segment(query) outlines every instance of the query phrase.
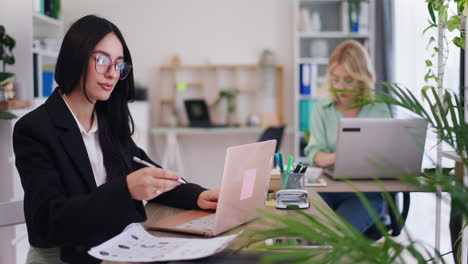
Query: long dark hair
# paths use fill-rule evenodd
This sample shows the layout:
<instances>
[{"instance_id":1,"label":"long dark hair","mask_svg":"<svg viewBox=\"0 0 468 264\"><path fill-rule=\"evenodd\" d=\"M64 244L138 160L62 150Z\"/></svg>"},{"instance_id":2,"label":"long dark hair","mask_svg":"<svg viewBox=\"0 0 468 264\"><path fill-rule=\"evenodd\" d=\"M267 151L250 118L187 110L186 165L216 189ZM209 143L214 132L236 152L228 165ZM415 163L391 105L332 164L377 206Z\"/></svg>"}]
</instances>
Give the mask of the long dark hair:
<instances>
[{"instance_id":1,"label":"long dark hair","mask_svg":"<svg viewBox=\"0 0 468 264\"><path fill-rule=\"evenodd\" d=\"M131 137L134 131L134 123L128 108L128 101L133 101L135 92L133 72L131 71L126 79L118 81L109 99L105 101L96 101L95 108L98 120L98 133L108 179L128 174L131 169L131 165L126 157L126 153L131 142ZM83 77L82 87L84 94L88 98L85 85L87 76L89 59L96 45L109 33L114 33L118 38L123 46L124 58L126 62L132 64L131 55L121 32L114 24L107 20L93 15L88 15L78 20L71 25L64 38L57 61L55 73L55 79L59 87L61 93L69 94L74 88L78 89L79 81Z\"/></svg>"}]
</instances>

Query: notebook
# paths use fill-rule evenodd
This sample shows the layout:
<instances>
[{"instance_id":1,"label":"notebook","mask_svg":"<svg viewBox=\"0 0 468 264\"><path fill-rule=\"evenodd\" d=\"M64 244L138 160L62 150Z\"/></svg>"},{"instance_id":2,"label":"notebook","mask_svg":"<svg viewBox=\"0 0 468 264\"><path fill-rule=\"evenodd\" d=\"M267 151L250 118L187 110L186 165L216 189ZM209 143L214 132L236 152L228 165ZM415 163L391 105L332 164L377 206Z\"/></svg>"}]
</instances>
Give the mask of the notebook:
<instances>
[{"instance_id":1,"label":"notebook","mask_svg":"<svg viewBox=\"0 0 468 264\"><path fill-rule=\"evenodd\" d=\"M427 121L420 119L402 119L380 118L341 118L339 125L339 129L337 137L336 158L333 170L328 169L324 169L324 173L336 179L359 179L382 178L396 178L401 176L406 172L418 175L421 173L421 168L427 129Z\"/></svg>"},{"instance_id":2,"label":"notebook","mask_svg":"<svg viewBox=\"0 0 468 264\"><path fill-rule=\"evenodd\" d=\"M209 211L193 210L188 211L157 221L145 223L145 226L150 229L170 231L194 234L206 236L214 236L238 226L259 216L259 209L264 208L276 142L276 140L270 140L261 142L243 145L229 147L226 152L223 176L219 196L218 204L216 212Z\"/></svg>"}]
</instances>

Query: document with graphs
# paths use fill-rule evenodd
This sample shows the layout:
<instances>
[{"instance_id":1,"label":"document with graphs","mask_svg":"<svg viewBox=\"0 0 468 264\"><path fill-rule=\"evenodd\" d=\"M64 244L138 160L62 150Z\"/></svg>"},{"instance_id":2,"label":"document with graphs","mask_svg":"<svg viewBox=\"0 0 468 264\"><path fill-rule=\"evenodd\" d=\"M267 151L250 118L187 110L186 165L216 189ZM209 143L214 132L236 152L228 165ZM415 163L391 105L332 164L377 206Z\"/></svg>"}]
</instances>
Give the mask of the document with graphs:
<instances>
[{"instance_id":1,"label":"document with graphs","mask_svg":"<svg viewBox=\"0 0 468 264\"><path fill-rule=\"evenodd\" d=\"M160 237L154 236L150 234L138 223L132 223L126 227L123 232L107 241L95 247L91 248L88 252L91 256L102 260L128 262L144 262L165 261L186 260L202 258L212 255L221 251L233 240L241 233L232 235L213 238L182 238Z\"/></svg>"}]
</instances>

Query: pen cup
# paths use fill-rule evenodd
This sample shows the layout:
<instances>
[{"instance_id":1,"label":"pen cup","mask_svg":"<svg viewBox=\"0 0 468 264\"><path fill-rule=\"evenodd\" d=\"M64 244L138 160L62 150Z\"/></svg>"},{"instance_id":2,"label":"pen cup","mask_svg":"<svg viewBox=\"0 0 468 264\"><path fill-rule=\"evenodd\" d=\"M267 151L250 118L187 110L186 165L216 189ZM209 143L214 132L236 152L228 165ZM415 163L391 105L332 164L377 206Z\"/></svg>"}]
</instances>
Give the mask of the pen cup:
<instances>
[{"instance_id":1,"label":"pen cup","mask_svg":"<svg viewBox=\"0 0 468 264\"><path fill-rule=\"evenodd\" d=\"M304 189L305 177L305 173L281 173L281 186L280 184L281 189Z\"/></svg>"}]
</instances>

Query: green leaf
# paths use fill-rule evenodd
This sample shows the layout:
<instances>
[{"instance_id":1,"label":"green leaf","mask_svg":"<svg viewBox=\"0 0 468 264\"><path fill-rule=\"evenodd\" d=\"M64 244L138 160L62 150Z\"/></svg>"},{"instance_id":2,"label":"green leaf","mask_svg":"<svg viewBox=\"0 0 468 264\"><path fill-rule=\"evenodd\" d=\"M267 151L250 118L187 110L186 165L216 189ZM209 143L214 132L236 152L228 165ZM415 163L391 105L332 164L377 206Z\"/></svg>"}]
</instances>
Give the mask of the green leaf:
<instances>
[{"instance_id":1,"label":"green leaf","mask_svg":"<svg viewBox=\"0 0 468 264\"><path fill-rule=\"evenodd\" d=\"M437 25L435 24L430 24L430 25L426 27L423 31L422 35L424 35L429 29L437 27Z\"/></svg>"},{"instance_id":2,"label":"green leaf","mask_svg":"<svg viewBox=\"0 0 468 264\"><path fill-rule=\"evenodd\" d=\"M423 81L428 82L429 79L431 78L432 74L430 70L425 74L424 79L425 80Z\"/></svg>"},{"instance_id":3,"label":"green leaf","mask_svg":"<svg viewBox=\"0 0 468 264\"><path fill-rule=\"evenodd\" d=\"M0 111L0 120L10 120L16 118L17 116L11 113L4 111Z\"/></svg>"},{"instance_id":4,"label":"green leaf","mask_svg":"<svg viewBox=\"0 0 468 264\"><path fill-rule=\"evenodd\" d=\"M15 75L13 73L5 72L0 72L0 82L2 82L11 77Z\"/></svg>"},{"instance_id":5,"label":"green leaf","mask_svg":"<svg viewBox=\"0 0 468 264\"><path fill-rule=\"evenodd\" d=\"M452 40L455 45L460 48L464 49L465 47L465 41L464 37L454 37L453 40Z\"/></svg>"},{"instance_id":6,"label":"green leaf","mask_svg":"<svg viewBox=\"0 0 468 264\"><path fill-rule=\"evenodd\" d=\"M447 11L448 7L448 4L443 4L445 5L441 5L438 12L439 22L439 23L443 23L443 25L446 25L448 20L448 15Z\"/></svg>"},{"instance_id":7,"label":"green leaf","mask_svg":"<svg viewBox=\"0 0 468 264\"><path fill-rule=\"evenodd\" d=\"M428 9L432 22L432 24L437 24L436 18L434 12L434 7L432 2L428 2Z\"/></svg>"},{"instance_id":8,"label":"green leaf","mask_svg":"<svg viewBox=\"0 0 468 264\"><path fill-rule=\"evenodd\" d=\"M432 36L429 40L427 45L426 48L427 50L429 48L430 44L434 42L435 40L436 39Z\"/></svg>"},{"instance_id":9,"label":"green leaf","mask_svg":"<svg viewBox=\"0 0 468 264\"><path fill-rule=\"evenodd\" d=\"M461 21L459 16L458 15L454 15L453 17L452 15L448 21L448 29L451 33L454 29L459 28Z\"/></svg>"},{"instance_id":10,"label":"green leaf","mask_svg":"<svg viewBox=\"0 0 468 264\"><path fill-rule=\"evenodd\" d=\"M433 65L431 61L430 60L426 60L425 62L427 67L429 67Z\"/></svg>"}]
</instances>

